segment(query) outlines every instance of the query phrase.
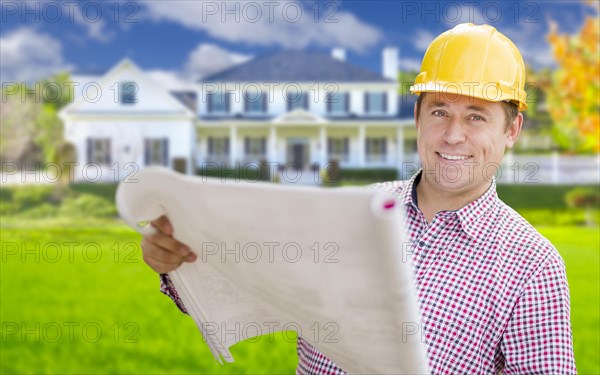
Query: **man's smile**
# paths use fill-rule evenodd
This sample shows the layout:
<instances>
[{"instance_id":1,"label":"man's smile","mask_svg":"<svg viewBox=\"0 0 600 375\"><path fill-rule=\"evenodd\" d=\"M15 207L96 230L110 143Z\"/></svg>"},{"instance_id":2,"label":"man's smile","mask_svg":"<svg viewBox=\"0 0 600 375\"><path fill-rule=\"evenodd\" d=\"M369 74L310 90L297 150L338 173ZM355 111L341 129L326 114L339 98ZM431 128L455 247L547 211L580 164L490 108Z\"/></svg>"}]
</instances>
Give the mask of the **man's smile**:
<instances>
[{"instance_id":1,"label":"man's smile","mask_svg":"<svg viewBox=\"0 0 600 375\"><path fill-rule=\"evenodd\" d=\"M452 154L436 152L437 155L442 158L447 160L456 161L461 161L466 160L473 157L471 156L473 155L457 154Z\"/></svg>"}]
</instances>

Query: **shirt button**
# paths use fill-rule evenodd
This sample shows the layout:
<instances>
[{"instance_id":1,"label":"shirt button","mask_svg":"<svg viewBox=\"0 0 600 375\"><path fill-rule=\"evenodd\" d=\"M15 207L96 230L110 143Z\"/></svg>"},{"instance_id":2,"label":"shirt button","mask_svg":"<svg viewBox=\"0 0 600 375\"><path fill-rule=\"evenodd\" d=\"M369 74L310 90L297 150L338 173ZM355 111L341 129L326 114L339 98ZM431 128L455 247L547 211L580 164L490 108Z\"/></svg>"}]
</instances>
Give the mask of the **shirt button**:
<instances>
[{"instance_id":1,"label":"shirt button","mask_svg":"<svg viewBox=\"0 0 600 375\"><path fill-rule=\"evenodd\" d=\"M424 248L426 245L424 241L419 241L419 247Z\"/></svg>"}]
</instances>

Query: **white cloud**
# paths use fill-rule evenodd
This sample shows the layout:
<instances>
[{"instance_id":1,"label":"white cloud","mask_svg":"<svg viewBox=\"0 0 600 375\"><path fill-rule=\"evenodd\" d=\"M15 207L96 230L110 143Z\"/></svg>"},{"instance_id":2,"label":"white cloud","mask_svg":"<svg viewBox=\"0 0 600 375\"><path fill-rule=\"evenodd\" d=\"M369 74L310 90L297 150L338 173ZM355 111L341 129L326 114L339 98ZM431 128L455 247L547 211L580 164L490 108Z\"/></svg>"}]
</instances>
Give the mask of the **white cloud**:
<instances>
[{"instance_id":1,"label":"white cloud","mask_svg":"<svg viewBox=\"0 0 600 375\"><path fill-rule=\"evenodd\" d=\"M328 47L335 46L342 47L362 53L382 39L383 33L377 27L364 23L351 13L340 10L336 2L327 9L320 7L319 19L315 20L315 11L299 2L291 1L283 2L225 2L203 1L149 1L143 3L144 9L143 16L155 21L168 21L177 23L190 29L202 31L217 39L233 42L264 46L277 46L293 49L300 49L311 45Z\"/></svg>"},{"instance_id":2,"label":"white cloud","mask_svg":"<svg viewBox=\"0 0 600 375\"><path fill-rule=\"evenodd\" d=\"M79 9L71 9L70 11L73 16L74 22L82 26L86 29L88 37L95 40L105 43L113 39L116 34L115 32L106 28L106 24L102 18L98 19L84 16L83 12L83 8ZM64 3L63 6L67 6ZM119 6L118 4L115 6Z\"/></svg>"},{"instance_id":3,"label":"white cloud","mask_svg":"<svg viewBox=\"0 0 600 375\"><path fill-rule=\"evenodd\" d=\"M526 24L518 24L516 27L504 28L500 31L513 41L521 53L525 62L536 68L551 66L556 63L549 43L545 41L547 33L540 23L528 23Z\"/></svg>"},{"instance_id":4,"label":"white cloud","mask_svg":"<svg viewBox=\"0 0 600 375\"><path fill-rule=\"evenodd\" d=\"M253 57L252 55L247 55L229 51L213 44L199 44L189 55L181 71L155 69L147 71L147 74L156 81L170 91L187 91L195 89L194 84L199 78L218 72L233 66L247 61Z\"/></svg>"},{"instance_id":5,"label":"white cloud","mask_svg":"<svg viewBox=\"0 0 600 375\"><path fill-rule=\"evenodd\" d=\"M184 68L184 73L187 78L194 81L202 77L221 71L230 67L247 61L254 56L231 52L213 44L199 44L190 54Z\"/></svg>"},{"instance_id":6,"label":"white cloud","mask_svg":"<svg viewBox=\"0 0 600 375\"><path fill-rule=\"evenodd\" d=\"M420 72L421 62L419 59L407 58L400 58L398 62L399 64L399 70L406 71L415 71Z\"/></svg>"},{"instance_id":7,"label":"white cloud","mask_svg":"<svg viewBox=\"0 0 600 375\"><path fill-rule=\"evenodd\" d=\"M10 82L33 82L40 79L46 78L58 72L66 70L70 70L73 67L65 62L62 53L62 45L58 40L47 34L41 33L32 28L22 27L5 35L0 38L0 65L1 79L3 83Z\"/></svg>"},{"instance_id":8,"label":"white cloud","mask_svg":"<svg viewBox=\"0 0 600 375\"><path fill-rule=\"evenodd\" d=\"M415 35L412 39L413 44L416 49L420 51L425 51L428 47L431 42L435 39L436 35L429 31L421 29L415 31Z\"/></svg>"}]
</instances>

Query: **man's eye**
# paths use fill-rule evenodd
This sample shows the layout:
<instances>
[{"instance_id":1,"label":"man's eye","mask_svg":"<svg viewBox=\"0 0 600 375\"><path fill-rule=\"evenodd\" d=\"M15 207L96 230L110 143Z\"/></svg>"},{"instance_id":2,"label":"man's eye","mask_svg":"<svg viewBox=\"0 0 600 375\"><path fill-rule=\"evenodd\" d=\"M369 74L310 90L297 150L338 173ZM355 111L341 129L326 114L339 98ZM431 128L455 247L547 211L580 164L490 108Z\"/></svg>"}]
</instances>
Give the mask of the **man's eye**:
<instances>
[{"instance_id":1,"label":"man's eye","mask_svg":"<svg viewBox=\"0 0 600 375\"><path fill-rule=\"evenodd\" d=\"M479 115L472 115L471 118L472 120L479 121L485 121L485 118Z\"/></svg>"},{"instance_id":2,"label":"man's eye","mask_svg":"<svg viewBox=\"0 0 600 375\"><path fill-rule=\"evenodd\" d=\"M440 117L445 116L445 112L440 110L436 110L432 112L433 116L435 116Z\"/></svg>"}]
</instances>

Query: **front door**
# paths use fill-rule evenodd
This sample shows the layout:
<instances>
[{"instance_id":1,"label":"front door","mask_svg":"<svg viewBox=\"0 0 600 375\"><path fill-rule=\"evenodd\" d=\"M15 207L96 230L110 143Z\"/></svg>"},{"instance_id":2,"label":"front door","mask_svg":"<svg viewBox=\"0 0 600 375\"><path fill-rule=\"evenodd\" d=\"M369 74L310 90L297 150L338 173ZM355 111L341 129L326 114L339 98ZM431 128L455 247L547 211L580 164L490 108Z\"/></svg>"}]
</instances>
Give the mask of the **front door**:
<instances>
[{"instance_id":1,"label":"front door","mask_svg":"<svg viewBox=\"0 0 600 375\"><path fill-rule=\"evenodd\" d=\"M287 162L291 164L295 167L299 169L303 169L308 163L309 159L309 140L304 138L288 138L288 143Z\"/></svg>"},{"instance_id":2,"label":"front door","mask_svg":"<svg viewBox=\"0 0 600 375\"><path fill-rule=\"evenodd\" d=\"M301 144L295 144L293 145L292 146L292 163L299 169L303 169L304 165L304 148L305 146Z\"/></svg>"}]
</instances>

